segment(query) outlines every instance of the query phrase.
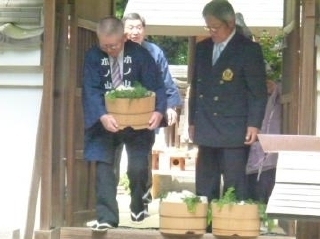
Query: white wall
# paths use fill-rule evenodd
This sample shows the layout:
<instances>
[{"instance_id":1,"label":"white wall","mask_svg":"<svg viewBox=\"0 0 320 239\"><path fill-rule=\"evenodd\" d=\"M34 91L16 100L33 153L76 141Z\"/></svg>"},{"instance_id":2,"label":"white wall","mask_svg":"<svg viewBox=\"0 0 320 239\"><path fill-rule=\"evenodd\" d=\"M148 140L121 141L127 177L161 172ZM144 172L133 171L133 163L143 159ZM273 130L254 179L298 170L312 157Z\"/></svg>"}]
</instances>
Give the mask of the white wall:
<instances>
[{"instance_id":1,"label":"white wall","mask_svg":"<svg viewBox=\"0 0 320 239\"><path fill-rule=\"evenodd\" d=\"M15 49L0 50L0 187L1 191L0 210L0 232L13 229L20 229L20 237L23 238L23 234L26 221L27 208L35 149L36 137L37 132L42 92L43 73L40 64L40 49L21 50Z\"/></svg>"}]
</instances>

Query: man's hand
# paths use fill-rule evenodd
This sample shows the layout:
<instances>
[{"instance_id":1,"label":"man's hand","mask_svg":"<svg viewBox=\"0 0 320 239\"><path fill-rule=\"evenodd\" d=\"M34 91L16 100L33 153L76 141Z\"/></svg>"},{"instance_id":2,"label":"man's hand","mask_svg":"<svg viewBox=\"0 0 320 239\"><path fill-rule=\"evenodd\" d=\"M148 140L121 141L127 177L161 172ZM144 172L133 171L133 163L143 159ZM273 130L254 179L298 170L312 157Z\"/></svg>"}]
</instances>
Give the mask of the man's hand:
<instances>
[{"instance_id":1,"label":"man's hand","mask_svg":"<svg viewBox=\"0 0 320 239\"><path fill-rule=\"evenodd\" d=\"M160 124L161 120L162 120L163 116L162 114L156 111L154 112L153 112L151 117L148 123L149 123L149 127L148 128L149 130L153 130L157 128Z\"/></svg>"},{"instance_id":2,"label":"man's hand","mask_svg":"<svg viewBox=\"0 0 320 239\"><path fill-rule=\"evenodd\" d=\"M110 114L105 114L100 117L100 120L105 129L111 132L115 132L119 131L117 122L116 121L114 117Z\"/></svg>"},{"instance_id":3,"label":"man's hand","mask_svg":"<svg viewBox=\"0 0 320 239\"><path fill-rule=\"evenodd\" d=\"M250 145L254 143L256 140L257 142L257 134L259 133L259 129L255 127L247 127L247 131L244 144L246 145Z\"/></svg>"},{"instance_id":4,"label":"man's hand","mask_svg":"<svg viewBox=\"0 0 320 239\"><path fill-rule=\"evenodd\" d=\"M172 108L167 108L166 114L167 116L167 120L168 126L170 126L176 123L177 119L177 112Z\"/></svg>"}]
</instances>

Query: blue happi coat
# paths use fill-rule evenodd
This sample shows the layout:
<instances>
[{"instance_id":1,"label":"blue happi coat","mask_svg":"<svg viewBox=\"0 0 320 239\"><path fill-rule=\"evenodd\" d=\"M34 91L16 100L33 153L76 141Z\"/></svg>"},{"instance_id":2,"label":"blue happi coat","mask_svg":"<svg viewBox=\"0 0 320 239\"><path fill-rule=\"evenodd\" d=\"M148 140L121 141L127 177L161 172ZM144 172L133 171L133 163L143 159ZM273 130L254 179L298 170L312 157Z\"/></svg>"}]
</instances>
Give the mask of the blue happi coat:
<instances>
[{"instance_id":1,"label":"blue happi coat","mask_svg":"<svg viewBox=\"0 0 320 239\"><path fill-rule=\"evenodd\" d=\"M89 131L95 127L101 127L100 117L108 112L105 106L104 95L106 92L112 89L112 82L109 58L108 54L100 50L98 46L94 46L86 52L83 70L83 84L82 95L84 119L85 135L84 157L88 160L103 160L105 156L104 155L105 147L102 145L103 141L99 142L95 142L94 138L90 139L86 138ZM123 85L132 86L135 81L139 81L147 89L156 93L156 103L155 110L163 114L164 116L167 106L165 89L163 81L159 76L157 68L154 60L150 55L147 50L138 44L131 41L127 41L124 46L123 59ZM86 153L90 151L90 155Z\"/></svg>"},{"instance_id":2,"label":"blue happi coat","mask_svg":"<svg viewBox=\"0 0 320 239\"><path fill-rule=\"evenodd\" d=\"M148 50L148 51L154 59L157 65L157 67L161 77L164 81L165 86L166 90L167 100L167 106L168 108L172 108L177 107L182 105L182 101L179 92L177 85L173 82L172 76L169 70L168 63L164 53L159 46L151 42L145 41L143 41L141 45Z\"/></svg>"}]
</instances>

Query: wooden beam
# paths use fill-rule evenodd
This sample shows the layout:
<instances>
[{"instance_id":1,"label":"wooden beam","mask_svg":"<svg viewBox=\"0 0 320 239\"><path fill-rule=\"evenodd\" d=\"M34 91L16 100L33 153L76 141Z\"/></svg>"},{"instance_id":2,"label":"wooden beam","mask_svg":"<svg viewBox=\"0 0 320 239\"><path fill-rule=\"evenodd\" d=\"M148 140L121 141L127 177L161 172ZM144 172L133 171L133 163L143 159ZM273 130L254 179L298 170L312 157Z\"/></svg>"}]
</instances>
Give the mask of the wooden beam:
<instances>
[{"instance_id":1,"label":"wooden beam","mask_svg":"<svg viewBox=\"0 0 320 239\"><path fill-rule=\"evenodd\" d=\"M165 25L167 26L159 25L147 25L146 30L146 35L151 35L172 36L182 36L186 37L191 36L196 36L209 37L209 36L208 32L204 30L203 26L177 26ZM254 36L260 36L263 31L267 31L272 35L276 35L280 33L280 28L278 27L259 26L257 27L249 27Z\"/></svg>"},{"instance_id":2,"label":"wooden beam","mask_svg":"<svg viewBox=\"0 0 320 239\"><path fill-rule=\"evenodd\" d=\"M60 239L60 228L56 229L48 230L44 230L42 231L43 230L36 231L34 235L34 239Z\"/></svg>"},{"instance_id":3,"label":"wooden beam","mask_svg":"<svg viewBox=\"0 0 320 239\"><path fill-rule=\"evenodd\" d=\"M299 99L299 86L300 44L300 25L295 23L294 29L289 35L285 36L285 41L287 45L283 50L283 57L282 80L282 92L283 98L282 102L283 110L283 122L282 133L289 134L297 134L298 130L298 121ZM300 0L284 0L284 25L286 25L293 21L299 24L300 20Z\"/></svg>"},{"instance_id":4,"label":"wooden beam","mask_svg":"<svg viewBox=\"0 0 320 239\"><path fill-rule=\"evenodd\" d=\"M43 67L41 66L32 66L26 65L28 66L20 65L16 66L10 65L0 65L0 72L3 73L14 73L18 72L29 73L42 73L43 71Z\"/></svg>"},{"instance_id":5,"label":"wooden beam","mask_svg":"<svg viewBox=\"0 0 320 239\"><path fill-rule=\"evenodd\" d=\"M316 59L315 38L316 22L316 0L303 0L302 3L302 21L301 44L301 71L299 93L300 99L298 120L298 134L308 134L315 135L316 104L316 88L317 90L316 79L315 67Z\"/></svg>"},{"instance_id":6,"label":"wooden beam","mask_svg":"<svg viewBox=\"0 0 320 239\"><path fill-rule=\"evenodd\" d=\"M27 219L24 234L24 239L28 239L33 237L34 228L36 216L36 210L38 199L39 190L41 175L41 161L42 163L41 157L43 153L42 150L42 146L41 142L44 135L44 133L41 129L40 124L43 120L43 111L41 111L39 121L37 133L36 144L35 156L33 164L33 168L31 182L30 190L29 195L27 213Z\"/></svg>"},{"instance_id":7,"label":"wooden beam","mask_svg":"<svg viewBox=\"0 0 320 239\"><path fill-rule=\"evenodd\" d=\"M75 3L77 14L78 17L84 19L91 20L89 21L97 22L99 19L107 16L110 15L110 9L114 9L114 0L94 0L94 4L93 5L91 1L85 0L76 0Z\"/></svg>"},{"instance_id":8,"label":"wooden beam","mask_svg":"<svg viewBox=\"0 0 320 239\"><path fill-rule=\"evenodd\" d=\"M97 22L95 22L88 20L80 18L78 18L78 26L91 31L96 32Z\"/></svg>"},{"instance_id":9,"label":"wooden beam","mask_svg":"<svg viewBox=\"0 0 320 239\"><path fill-rule=\"evenodd\" d=\"M298 134L308 134L313 135L315 134L316 104L316 88L317 90L315 68L316 58L315 41L316 19L316 0L302 0L302 15L301 24L302 28L301 37L301 69L299 93L299 107ZM296 237L297 239L314 238L320 238L320 226L318 222L314 222L310 221L297 221L297 230Z\"/></svg>"},{"instance_id":10,"label":"wooden beam","mask_svg":"<svg viewBox=\"0 0 320 239\"><path fill-rule=\"evenodd\" d=\"M55 52L55 43L54 39L55 35L55 10L56 0L51 1L44 1L44 34L43 57L43 61L44 77L43 86L42 107L43 119L40 123L41 130L39 131L44 132L42 139L42 152L41 156L42 160L41 189L40 218L40 230L48 230L51 228L52 208L52 136L53 114L53 102L54 80Z\"/></svg>"},{"instance_id":11,"label":"wooden beam","mask_svg":"<svg viewBox=\"0 0 320 239\"><path fill-rule=\"evenodd\" d=\"M66 151L67 167L67 183L65 216L65 225L70 226L72 225L73 221L72 215L74 207L73 208L74 196L74 172L75 164L74 166L75 158L75 147L74 130L75 108L75 91L76 93L78 75L77 74L78 70L77 69L78 45L78 22L76 6L79 2L75 1L75 5L71 5L70 13L71 17L70 24L70 56L69 71L68 92L67 127Z\"/></svg>"},{"instance_id":12,"label":"wooden beam","mask_svg":"<svg viewBox=\"0 0 320 239\"><path fill-rule=\"evenodd\" d=\"M56 5L56 23L55 42L56 40L55 63L54 96L53 128L52 151L52 210L53 212L51 226L54 228L60 227L64 225L65 203L65 169L67 126L66 127L67 109L67 104L68 100L67 96L68 90L67 86L69 79L69 41L68 37L69 33L69 9L68 0L57 0Z\"/></svg>"}]
</instances>

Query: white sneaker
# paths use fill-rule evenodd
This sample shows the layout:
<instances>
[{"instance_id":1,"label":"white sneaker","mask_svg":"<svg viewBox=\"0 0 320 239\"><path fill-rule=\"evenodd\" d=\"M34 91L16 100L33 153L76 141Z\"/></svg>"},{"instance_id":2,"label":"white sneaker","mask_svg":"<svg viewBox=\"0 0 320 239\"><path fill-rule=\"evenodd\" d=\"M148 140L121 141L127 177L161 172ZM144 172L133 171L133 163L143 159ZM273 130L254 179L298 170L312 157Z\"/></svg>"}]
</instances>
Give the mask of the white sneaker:
<instances>
[{"instance_id":1,"label":"white sneaker","mask_svg":"<svg viewBox=\"0 0 320 239\"><path fill-rule=\"evenodd\" d=\"M93 221L88 221L86 224L87 227L93 227L93 226L98 224L98 221L96 220L91 220Z\"/></svg>"}]
</instances>

